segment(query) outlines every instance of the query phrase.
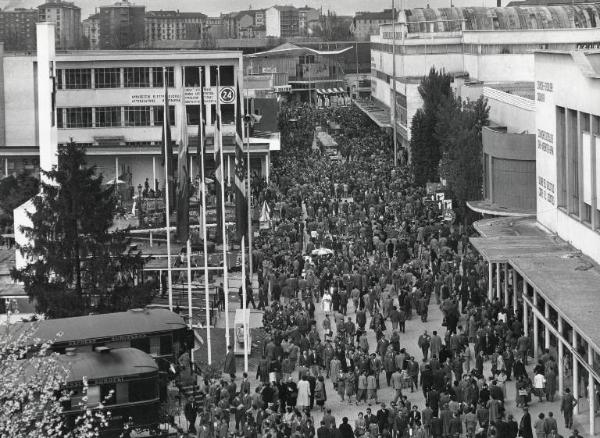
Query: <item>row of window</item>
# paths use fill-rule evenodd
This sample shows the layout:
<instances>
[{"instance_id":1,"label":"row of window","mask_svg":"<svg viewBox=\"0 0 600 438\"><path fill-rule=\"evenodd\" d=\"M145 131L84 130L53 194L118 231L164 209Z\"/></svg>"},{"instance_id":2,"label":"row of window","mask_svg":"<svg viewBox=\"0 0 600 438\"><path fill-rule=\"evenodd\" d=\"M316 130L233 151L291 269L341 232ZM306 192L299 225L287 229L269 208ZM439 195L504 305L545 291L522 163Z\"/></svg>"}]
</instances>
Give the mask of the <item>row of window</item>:
<instances>
[{"instance_id":1,"label":"row of window","mask_svg":"<svg viewBox=\"0 0 600 438\"><path fill-rule=\"evenodd\" d=\"M399 55L410 55L419 54L428 55L457 53L483 55L500 54L528 54L540 50L552 49L553 50L575 50L575 44L473 44L434 44L412 45L406 45L396 44L396 53ZM387 53L393 53L392 44L378 43L372 43L372 50Z\"/></svg>"},{"instance_id":2,"label":"row of window","mask_svg":"<svg viewBox=\"0 0 600 438\"><path fill-rule=\"evenodd\" d=\"M174 67L167 67L165 72L162 67L113 67L109 68L91 68L57 69L57 89L94 89L117 88L143 88L164 87L165 75L168 87L175 87L174 74ZM234 66L220 66L219 73L221 86L235 86ZM200 82L198 67L185 67L183 73L185 80L185 86L199 86ZM210 72L211 86L216 86L217 66L210 66Z\"/></svg>"},{"instance_id":3,"label":"row of window","mask_svg":"<svg viewBox=\"0 0 600 438\"><path fill-rule=\"evenodd\" d=\"M126 127L139 127L162 126L164 110L163 106L108 106L106 107L74 107L57 109L57 128L62 129L85 128ZM223 125L232 124L235 120L235 104L221 104L221 119ZM198 105L186 105L186 111L187 125L199 125L200 111ZM175 125L175 106L169 106L169 121L171 125ZM216 111L215 105L211 105L211 124L215 123Z\"/></svg>"},{"instance_id":4,"label":"row of window","mask_svg":"<svg viewBox=\"0 0 600 438\"><path fill-rule=\"evenodd\" d=\"M126 107L115 106L111 107L91 107L57 108L57 126L60 129L79 128L97 128L131 126L162 126L164 110L163 106L144 106ZM169 106L169 119L171 124L174 124L175 118L175 106Z\"/></svg>"}]
</instances>

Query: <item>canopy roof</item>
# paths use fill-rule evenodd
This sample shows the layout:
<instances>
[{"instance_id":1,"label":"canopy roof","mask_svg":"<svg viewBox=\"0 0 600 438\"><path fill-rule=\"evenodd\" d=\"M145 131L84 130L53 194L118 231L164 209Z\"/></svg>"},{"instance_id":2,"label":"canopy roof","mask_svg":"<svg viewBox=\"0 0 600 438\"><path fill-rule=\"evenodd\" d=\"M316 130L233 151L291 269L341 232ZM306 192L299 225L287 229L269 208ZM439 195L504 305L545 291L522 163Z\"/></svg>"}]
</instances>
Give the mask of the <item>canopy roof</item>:
<instances>
[{"instance_id":1,"label":"canopy roof","mask_svg":"<svg viewBox=\"0 0 600 438\"><path fill-rule=\"evenodd\" d=\"M289 56L296 56L304 54L311 54L323 56L333 56L342 54L352 49L352 46L337 50L326 51L318 50L306 47L302 47L291 43L285 43L270 50L247 55L249 57L266 57Z\"/></svg>"}]
</instances>

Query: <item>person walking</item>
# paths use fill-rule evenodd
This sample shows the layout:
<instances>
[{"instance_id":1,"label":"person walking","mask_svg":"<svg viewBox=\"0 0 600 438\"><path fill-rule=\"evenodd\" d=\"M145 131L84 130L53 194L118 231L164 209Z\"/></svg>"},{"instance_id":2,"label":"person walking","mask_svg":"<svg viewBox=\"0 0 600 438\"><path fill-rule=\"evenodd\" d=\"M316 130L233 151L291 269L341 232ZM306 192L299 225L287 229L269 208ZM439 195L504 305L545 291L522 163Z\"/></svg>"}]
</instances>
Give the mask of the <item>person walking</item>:
<instances>
[{"instance_id":1,"label":"person walking","mask_svg":"<svg viewBox=\"0 0 600 438\"><path fill-rule=\"evenodd\" d=\"M531 417L527 407L523 408L524 413L520 420L519 427L519 435L523 438L533 438L533 433L532 428Z\"/></svg>"},{"instance_id":2,"label":"person walking","mask_svg":"<svg viewBox=\"0 0 600 438\"><path fill-rule=\"evenodd\" d=\"M546 434L545 417L544 413L540 413L537 420L536 420L534 424L534 428L536 436L536 438L546 438Z\"/></svg>"},{"instance_id":3,"label":"person walking","mask_svg":"<svg viewBox=\"0 0 600 438\"><path fill-rule=\"evenodd\" d=\"M561 401L561 405L560 409L564 416L565 423L565 427L569 429L573 427L573 410L577 403L577 402L570 389L566 387L565 393Z\"/></svg>"},{"instance_id":4,"label":"person walking","mask_svg":"<svg viewBox=\"0 0 600 438\"><path fill-rule=\"evenodd\" d=\"M305 374L297 385L298 394L296 402L296 407L301 410L309 408L310 404L310 384Z\"/></svg>"}]
</instances>

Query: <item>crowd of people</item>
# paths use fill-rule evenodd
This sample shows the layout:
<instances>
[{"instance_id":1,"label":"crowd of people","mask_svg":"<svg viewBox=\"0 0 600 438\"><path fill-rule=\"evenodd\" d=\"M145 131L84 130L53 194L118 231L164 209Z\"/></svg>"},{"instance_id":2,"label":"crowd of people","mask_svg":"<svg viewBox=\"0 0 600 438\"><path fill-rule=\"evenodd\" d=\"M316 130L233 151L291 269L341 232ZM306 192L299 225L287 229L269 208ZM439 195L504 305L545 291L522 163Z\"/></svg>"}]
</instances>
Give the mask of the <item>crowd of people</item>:
<instances>
[{"instance_id":1,"label":"crowd of people","mask_svg":"<svg viewBox=\"0 0 600 438\"><path fill-rule=\"evenodd\" d=\"M200 390L205 395L203 405L186 408L186 417L198 437L302 438L457 437L536 438L559 437L557 423L552 412L533 421L527 409L535 398L553 401L556 390L557 360L546 350L530 377L525 367L531 352L531 340L523 330L521 313L508 309L501 299L487 300L488 266L469 245L470 228L445 222L436 204L426 202L426 188L414 186L408 166L394 166L391 156L391 140L355 108L316 109L306 105L294 105L281 110L282 153L274 160L271 181L258 195L274 211L272 227L254 241L253 259L258 277L258 308L264 310L263 324L268 334L261 348L256 374L257 385L253 388L245 372L240 382L231 350L225 363L225 379L203 379ZM334 134L344 160L332 160L312 147L315 126L327 126L331 120L341 128ZM401 340L408 324L417 327L427 321L430 304L438 305L443 313L442 327L435 331L422 330L415 349ZM518 420L505 407L508 382L514 382L518 406L524 409ZM363 407L354 419L327 406L334 398L348 405ZM567 393L560 404L567 428L571 426L575 398ZM413 402L415 391L422 391L425 402L419 406ZM392 388L393 398L382 400L382 387ZM315 425L314 409L322 413ZM316 318L318 308L325 316ZM420 351L417 358L408 351Z\"/></svg>"}]
</instances>

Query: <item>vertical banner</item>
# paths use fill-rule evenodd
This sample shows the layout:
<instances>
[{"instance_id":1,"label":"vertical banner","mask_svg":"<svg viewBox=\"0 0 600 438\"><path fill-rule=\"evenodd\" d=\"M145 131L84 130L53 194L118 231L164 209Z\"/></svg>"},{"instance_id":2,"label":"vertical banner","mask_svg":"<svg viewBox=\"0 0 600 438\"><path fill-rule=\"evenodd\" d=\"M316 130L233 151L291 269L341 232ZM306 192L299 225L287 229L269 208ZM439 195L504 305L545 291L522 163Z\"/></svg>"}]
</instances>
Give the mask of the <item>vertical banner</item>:
<instances>
[{"instance_id":1,"label":"vertical banner","mask_svg":"<svg viewBox=\"0 0 600 438\"><path fill-rule=\"evenodd\" d=\"M241 100L241 96L239 82L236 81L237 85L236 90L236 106L235 110L236 124L235 155L235 202L236 224L236 232L237 240L241 241L247 233L248 223L248 212L247 208L248 200L246 190L246 166L243 147L244 132L243 127L243 105Z\"/></svg>"},{"instance_id":2,"label":"vertical banner","mask_svg":"<svg viewBox=\"0 0 600 438\"><path fill-rule=\"evenodd\" d=\"M169 113L168 81L167 68L163 68L164 95L162 140L164 147L162 150L162 163L165 169L165 173L166 177L165 182L165 192L163 196L167 197L167 194L172 201L173 197L173 154L171 134L170 128L171 124ZM172 206L168 209L172 212Z\"/></svg>"},{"instance_id":3,"label":"vertical banner","mask_svg":"<svg viewBox=\"0 0 600 438\"><path fill-rule=\"evenodd\" d=\"M216 242L220 243L224 241L222 229L220 225L225 221L225 214L224 207L220 201L221 198L224 198L224 192L225 188L224 183L224 178L222 146L222 137L221 114L220 99L217 98L216 105L216 110L214 132L214 147L215 173L215 184L216 206L217 219L216 236ZM220 94L220 67L217 65L216 72L216 80L217 96Z\"/></svg>"},{"instance_id":4,"label":"vertical banner","mask_svg":"<svg viewBox=\"0 0 600 438\"><path fill-rule=\"evenodd\" d=\"M188 166L188 139L187 126L188 122L187 111L184 98L185 94L185 67L182 67L182 88L181 92L182 100L180 104L180 138L178 150L177 183L177 238L180 243L186 242L189 237L189 178L190 178Z\"/></svg>"}]
</instances>

